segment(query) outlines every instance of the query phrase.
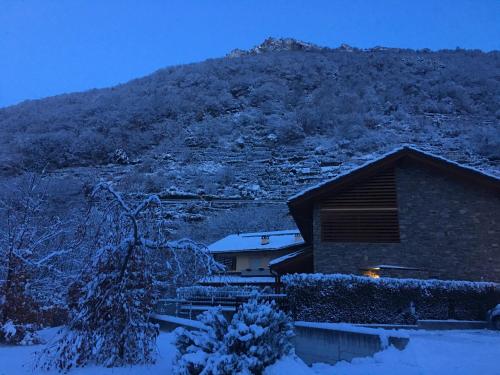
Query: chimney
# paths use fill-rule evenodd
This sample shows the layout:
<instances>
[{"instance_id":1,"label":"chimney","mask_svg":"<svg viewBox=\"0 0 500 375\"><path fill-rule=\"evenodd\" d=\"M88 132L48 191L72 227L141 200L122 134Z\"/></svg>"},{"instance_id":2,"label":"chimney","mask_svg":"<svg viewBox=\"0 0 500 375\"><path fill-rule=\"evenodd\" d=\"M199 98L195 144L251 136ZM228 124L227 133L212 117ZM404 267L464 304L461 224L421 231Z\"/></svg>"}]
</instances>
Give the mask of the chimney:
<instances>
[{"instance_id":1,"label":"chimney","mask_svg":"<svg viewBox=\"0 0 500 375\"><path fill-rule=\"evenodd\" d=\"M269 244L270 240L269 235L262 235L261 238L261 245L265 245Z\"/></svg>"},{"instance_id":2,"label":"chimney","mask_svg":"<svg viewBox=\"0 0 500 375\"><path fill-rule=\"evenodd\" d=\"M303 240L303 239L300 233L295 233L294 237L294 241L297 242L302 242Z\"/></svg>"}]
</instances>

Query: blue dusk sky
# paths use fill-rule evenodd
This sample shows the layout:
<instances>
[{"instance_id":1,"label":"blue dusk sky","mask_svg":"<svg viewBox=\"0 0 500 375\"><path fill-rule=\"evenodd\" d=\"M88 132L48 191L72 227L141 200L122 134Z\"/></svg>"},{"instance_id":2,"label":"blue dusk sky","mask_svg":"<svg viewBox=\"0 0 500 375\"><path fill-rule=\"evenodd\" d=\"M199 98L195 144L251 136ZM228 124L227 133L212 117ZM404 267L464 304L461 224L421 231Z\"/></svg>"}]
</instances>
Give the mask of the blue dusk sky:
<instances>
[{"instance_id":1,"label":"blue dusk sky","mask_svg":"<svg viewBox=\"0 0 500 375\"><path fill-rule=\"evenodd\" d=\"M335 47L343 43L362 48L381 45L390 47L444 49L464 48L488 51L500 49L500 0L379 0L314 1L278 0L177 1L79 0L0 0L0 107L11 105L24 100L114 85L145 75L165 66L201 61L208 58L221 57L234 48L246 49L260 43L268 36L291 37L325 46Z\"/></svg>"}]
</instances>

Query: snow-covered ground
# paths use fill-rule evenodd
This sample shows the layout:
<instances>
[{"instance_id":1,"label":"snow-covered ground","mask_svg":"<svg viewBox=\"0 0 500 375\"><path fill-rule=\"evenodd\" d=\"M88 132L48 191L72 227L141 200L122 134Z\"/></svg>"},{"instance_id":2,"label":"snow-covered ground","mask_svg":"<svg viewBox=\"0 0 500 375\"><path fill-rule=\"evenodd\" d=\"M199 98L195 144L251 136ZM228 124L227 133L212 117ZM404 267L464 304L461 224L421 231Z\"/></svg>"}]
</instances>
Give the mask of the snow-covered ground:
<instances>
[{"instance_id":1,"label":"snow-covered ground","mask_svg":"<svg viewBox=\"0 0 500 375\"><path fill-rule=\"evenodd\" d=\"M402 331L410 336L410 343L404 351L399 351L391 347L377 354L372 358L357 358L352 363L342 362L335 365L317 364L309 367L297 358L289 357L284 359L267 369L266 375L364 375L391 374L420 375L470 375L474 374L489 375L500 375L500 332L480 330L476 331ZM171 373L172 360L175 354L175 349L172 343L173 335L169 333L162 333L159 338L158 345L160 356L156 365L108 369L96 367L72 370L69 374L84 375L163 375ZM34 351L40 350L41 346L23 347L12 347L0 346L0 375L18 375L37 374L56 375L56 371L46 372L33 370ZM43 334L48 338L54 334L55 330L46 330Z\"/></svg>"},{"instance_id":2,"label":"snow-covered ground","mask_svg":"<svg viewBox=\"0 0 500 375\"><path fill-rule=\"evenodd\" d=\"M171 373L172 361L175 355L175 348L172 342L173 338L173 333L161 333L158 339L157 344L159 352L157 363L153 365L116 368L107 368L92 366L74 369L69 372L70 375L166 375ZM61 373L55 370L50 371L34 370L33 367L37 351L41 350L44 346L4 346L0 345L0 375L32 375L36 374L51 375L60 375ZM41 332L41 336L46 340L50 340L57 333L57 329L48 329Z\"/></svg>"},{"instance_id":3,"label":"snow-covered ground","mask_svg":"<svg viewBox=\"0 0 500 375\"><path fill-rule=\"evenodd\" d=\"M483 330L473 331L413 331L409 330L400 332L410 335L410 342L405 350L399 351L393 347L378 353L373 357L353 359L352 363L341 362L333 366L322 364L314 364L310 369L288 359L283 360L268 369L268 375L288 374L301 375L311 375L315 374L326 375L376 375L380 374L389 375L473 375L477 374L486 375L500 375L500 332Z\"/></svg>"}]
</instances>

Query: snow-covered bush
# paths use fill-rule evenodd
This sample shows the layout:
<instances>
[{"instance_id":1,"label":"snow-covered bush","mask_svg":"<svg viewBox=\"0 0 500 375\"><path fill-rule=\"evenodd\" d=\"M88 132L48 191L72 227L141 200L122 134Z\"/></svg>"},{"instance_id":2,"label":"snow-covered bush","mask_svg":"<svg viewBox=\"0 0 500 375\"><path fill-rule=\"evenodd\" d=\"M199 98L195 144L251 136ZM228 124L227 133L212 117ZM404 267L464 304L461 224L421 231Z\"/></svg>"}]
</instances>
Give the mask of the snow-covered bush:
<instances>
[{"instance_id":1,"label":"snow-covered bush","mask_svg":"<svg viewBox=\"0 0 500 375\"><path fill-rule=\"evenodd\" d=\"M331 275L313 274L298 274L284 276L282 280L288 298L288 302L295 320L333 322L400 324L414 324L417 319L442 319L483 320L486 312L500 299L500 292L493 283L480 282L381 278L377 279L360 276L336 274Z\"/></svg>"},{"instance_id":2,"label":"snow-covered bush","mask_svg":"<svg viewBox=\"0 0 500 375\"><path fill-rule=\"evenodd\" d=\"M39 344L44 341L38 336L37 331L38 326L35 324L24 323L22 324L15 324L12 320L8 320L2 325L0 325L0 341L1 341L7 344L22 345L34 345Z\"/></svg>"},{"instance_id":3,"label":"snow-covered bush","mask_svg":"<svg viewBox=\"0 0 500 375\"><path fill-rule=\"evenodd\" d=\"M229 324L220 310L205 313L198 318L207 327L207 331L198 331L190 332L184 329L178 329L176 343L178 350L178 354L175 367L178 374L186 375L199 374L209 375L250 374L261 374L266 367L274 363L280 358L293 352L293 347L290 340L293 334L293 328L288 316L282 311L277 309L274 301L269 302L259 302L257 297L242 305L240 309L233 317Z\"/></svg>"},{"instance_id":4,"label":"snow-covered bush","mask_svg":"<svg viewBox=\"0 0 500 375\"><path fill-rule=\"evenodd\" d=\"M118 164L128 164L129 162L129 158L127 154L124 150L120 148L121 149L116 149L113 155L113 161L117 163Z\"/></svg>"},{"instance_id":5,"label":"snow-covered bush","mask_svg":"<svg viewBox=\"0 0 500 375\"><path fill-rule=\"evenodd\" d=\"M198 320L205 325L206 330L198 330L192 331L182 328L177 328L175 332L176 334L176 346L178 351L174 368L178 375L205 374L210 374L210 372L204 371L210 356L214 356L221 352L226 332L229 324L222 312L221 308L217 308L205 312L198 316Z\"/></svg>"},{"instance_id":6,"label":"snow-covered bush","mask_svg":"<svg viewBox=\"0 0 500 375\"><path fill-rule=\"evenodd\" d=\"M248 372L254 374L261 374L267 366L272 364L282 357L289 354L294 350L290 340L293 334L293 326L287 315L282 311L277 309L274 301L261 303L255 298L246 303L242 307L233 317L224 341L224 347L227 352L227 357L219 362L215 356L213 360L209 359L208 366L212 365L214 369L223 370L222 373L231 373L231 369L237 369L242 373Z\"/></svg>"}]
</instances>

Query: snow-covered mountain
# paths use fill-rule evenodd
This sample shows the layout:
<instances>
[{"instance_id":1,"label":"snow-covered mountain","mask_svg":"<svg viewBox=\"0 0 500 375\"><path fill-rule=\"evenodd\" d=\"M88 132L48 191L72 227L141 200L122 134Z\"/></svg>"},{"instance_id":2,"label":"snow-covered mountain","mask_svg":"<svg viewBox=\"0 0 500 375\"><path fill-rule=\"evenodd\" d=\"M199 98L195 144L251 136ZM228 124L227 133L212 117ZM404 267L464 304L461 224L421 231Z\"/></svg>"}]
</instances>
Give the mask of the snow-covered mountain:
<instances>
[{"instance_id":1,"label":"snow-covered mountain","mask_svg":"<svg viewBox=\"0 0 500 375\"><path fill-rule=\"evenodd\" d=\"M327 48L291 39L269 39L248 51L235 50L223 58L162 69L150 75L111 88L61 95L0 109L0 180L8 185L27 171L47 171L55 208L63 213L78 204L93 185L101 179L114 181L119 189L134 193L158 193L163 198L175 236L190 235L203 240L216 239L232 232L281 229L291 226L284 201L292 194L376 155L407 143L498 175L500 156L500 83L500 53L464 50L420 51L379 47L363 50L344 45L337 48Z\"/></svg>"}]
</instances>

